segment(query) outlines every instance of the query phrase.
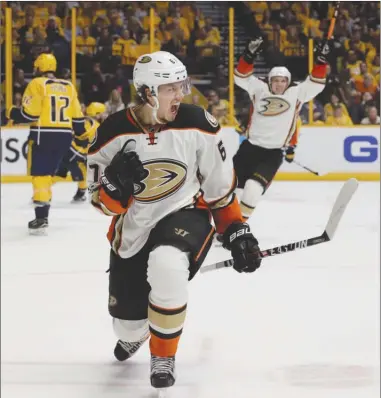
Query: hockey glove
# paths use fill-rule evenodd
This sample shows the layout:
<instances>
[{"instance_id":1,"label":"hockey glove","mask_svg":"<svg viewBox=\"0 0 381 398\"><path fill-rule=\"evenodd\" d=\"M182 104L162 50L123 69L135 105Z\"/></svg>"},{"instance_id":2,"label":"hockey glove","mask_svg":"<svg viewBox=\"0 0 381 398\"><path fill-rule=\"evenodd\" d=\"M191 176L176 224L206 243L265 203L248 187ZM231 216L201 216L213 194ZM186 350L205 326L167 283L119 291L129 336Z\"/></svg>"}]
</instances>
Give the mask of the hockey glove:
<instances>
[{"instance_id":1,"label":"hockey glove","mask_svg":"<svg viewBox=\"0 0 381 398\"><path fill-rule=\"evenodd\" d=\"M259 53L261 51L260 48L263 42L263 38L261 37L256 37L248 43L245 50L243 54L243 55L244 60L251 65L254 61L255 54Z\"/></svg>"},{"instance_id":2,"label":"hockey glove","mask_svg":"<svg viewBox=\"0 0 381 398\"><path fill-rule=\"evenodd\" d=\"M325 40L326 41L321 42L316 45L314 49L315 63L318 65L323 65L328 64L328 57L331 51L329 43Z\"/></svg>"},{"instance_id":3,"label":"hockey glove","mask_svg":"<svg viewBox=\"0 0 381 398\"><path fill-rule=\"evenodd\" d=\"M113 158L109 166L106 167L101 177L100 182L101 185L107 194L109 196L113 199L119 201L123 207L127 207L129 199L130 199L134 192L134 183L137 183L141 181L145 178L147 173L142 164L137 153L132 151L128 152L124 152L121 150Z\"/></svg>"},{"instance_id":4,"label":"hockey glove","mask_svg":"<svg viewBox=\"0 0 381 398\"><path fill-rule=\"evenodd\" d=\"M258 267L259 269L262 260L260 256L260 251L257 240L250 231L250 228L248 224L239 222L235 222L230 225L223 234L223 247L231 251L234 262L233 268L238 272L242 272L249 273L254 272Z\"/></svg>"},{"instance_id":5,"label":"hockey glove","mask_svg":"<svg viewBox=\"0 0 381 398\"><path fill-rule=\"evenodd\" d=\"M285 152L285 161L289 162L287 163L292 163L294 161L295 153L295 147L293 146L288 146Z\"/></svg>"}]
</instances>

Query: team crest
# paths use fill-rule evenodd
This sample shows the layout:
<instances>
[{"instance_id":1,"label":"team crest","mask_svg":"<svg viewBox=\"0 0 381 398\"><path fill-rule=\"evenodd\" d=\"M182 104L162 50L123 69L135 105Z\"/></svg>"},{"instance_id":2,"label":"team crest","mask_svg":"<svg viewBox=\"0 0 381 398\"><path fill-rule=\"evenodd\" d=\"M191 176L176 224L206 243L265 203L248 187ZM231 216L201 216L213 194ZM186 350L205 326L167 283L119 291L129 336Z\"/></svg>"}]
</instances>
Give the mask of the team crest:
<instances>
[{"instance_id":1,"label":"team crest","mask_svg":"<svg viewBox=\"0 0 381 398\"><path fill-rule=\"evenodd\" d=\"M210 124L211 126L215 128L218 127L218 122L214 116L210 114L207 110L204 110L205 114L205 116L207 120Z\"/></svg>"},{"instance_id":2,"label":"team crest","mask_svg":"<svg viewBox=\"0 0 381 398\"><path fill-rule=\"evenodd\" d=\"M262 108L258 113L264 116L276 116L281 114L285 112L290 109L290 103L284 99L279 97L266 97L268 98L261 99L261 106Z\"/></svg>"},{"instance_id":3,"label":"team crest","mask_svg":"<svg viewBox=\"0 0 381 398\"><path fill-rule=\"evenodd\" d=\"M144 64L144 63L148 63L152 61L152 58L148 56L144 56L137 62Z\"/></svg>"},{"instance_id":4,"label":"team crest","mask_svg":"<svg viewBox=\"0 0 381 398\"><path fill-rule=\"evenodd\" d=\"M146 203L160 201L174 194L182 187L185 182L187 174L187 168L185 164L176 160L168 159L156 159L154 160L144 161L143 165L147 173L146 177L140 182L134 184L134 197L137 202Z\"/></svg>"}]
</instances>

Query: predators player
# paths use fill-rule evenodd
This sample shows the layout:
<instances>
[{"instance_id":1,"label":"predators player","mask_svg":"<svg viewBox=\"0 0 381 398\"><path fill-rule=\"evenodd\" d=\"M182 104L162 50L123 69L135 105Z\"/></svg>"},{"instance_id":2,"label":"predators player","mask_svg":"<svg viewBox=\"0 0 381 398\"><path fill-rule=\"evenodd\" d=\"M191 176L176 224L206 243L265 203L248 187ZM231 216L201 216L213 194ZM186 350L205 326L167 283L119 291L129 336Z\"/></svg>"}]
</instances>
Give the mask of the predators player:
<instances>
[{"instance_id":1,"label":"predators player","mask_svg":"<svg viewBox=\"0 0 381 398\"><path fill-rule=\"evenodd\" d=\"M103 120L106 114L106 107L103 103L93 102L86 108L85 125L85 133L79 135L75 135L69 151L65 156L56 174L56 177L66 178L68 172L70 171L73 180L78 182L78 186L77 191L72 200L72 203L80 203L86 201L87 181L87 167L86 162L89 145L94 139L97 128Z\"/></svg>"},{"instance_id":2,"label":"predators player","mask_svg":"<svg viewBox=\"0 0 381 398\"><path fill-rule=\"evenodd\" d=\"M35 208L35 219L28 223L29 233L36 235L43 235L47 232L49 211L52 194L51 190L52 179L63 157L69 150L72 140L72 130L78 135L84 134L84 117L81 111L76 90L72 83L55 77L57 66L56 58L51 54L44 53L38 56L34 64L35 77L28 85L23 96L21 108L12 107L7 110L7 117L16 123L27 123L31 125L28 140L28 174L32 176L33 192L33 201Z\"/></svg>"}]
</instances>

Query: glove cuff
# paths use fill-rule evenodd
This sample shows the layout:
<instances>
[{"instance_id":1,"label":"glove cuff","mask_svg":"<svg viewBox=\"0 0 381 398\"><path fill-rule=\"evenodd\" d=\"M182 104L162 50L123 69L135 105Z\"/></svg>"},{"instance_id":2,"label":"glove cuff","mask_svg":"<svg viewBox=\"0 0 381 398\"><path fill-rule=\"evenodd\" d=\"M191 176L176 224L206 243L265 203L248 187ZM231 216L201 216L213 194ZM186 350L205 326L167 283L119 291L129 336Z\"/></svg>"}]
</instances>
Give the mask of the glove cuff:
<instances>
[{"instance_id":1,"label":"glove cuff","mask_svg":"<svg viewBox=\"0 0 381 398\"><path fill-rule=\"evenodd\" d=\"M245 50L242 56L243 60L247 63L249 64L253 64L254 62L255 54L252 54L250 51L246 50Z\"/></svg>"},{"instance_id":2,"label":"glove cuff","mask_svg":"<svg viewBox=\"0 0 381 398\"><path fill-rule=\"evenodd\" d=\"M249 224L241 222L232 222L234 223L230 224L223 234L223 247L227 249L227 250L231 250L233 242L237 240L237 239L244 238L249 236L252 237Z\"/></svg>"}]
</instances>

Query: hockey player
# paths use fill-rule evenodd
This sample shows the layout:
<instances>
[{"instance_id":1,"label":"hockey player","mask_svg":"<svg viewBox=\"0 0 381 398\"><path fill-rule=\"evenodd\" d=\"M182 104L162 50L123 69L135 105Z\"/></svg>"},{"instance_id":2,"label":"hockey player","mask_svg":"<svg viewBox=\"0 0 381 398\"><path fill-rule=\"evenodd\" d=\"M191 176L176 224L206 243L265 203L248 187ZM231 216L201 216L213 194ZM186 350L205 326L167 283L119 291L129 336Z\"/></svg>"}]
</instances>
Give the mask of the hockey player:
<instances>
[{"instance_id":1,"label":"hockey player","mask_svg":"<svg viewBox=\"0 0 381 398\"><path fill-rule=\"evenodd\" d=\"M132 356L150 336L151 367L150 380L153 388L171 387L175 381L175 357L185 318L188 298L187 289L188 283L198 271L210 248L215 230L209 221L212 214L218 232L222 234L224 247L231 251L237 272L254 272L260 265L258 242L251 233L249 225L242 222L242 216L234 191L236 184L232 162L226 155L224 144L219 134L220 127L215 118L202 108L181 103L185 94L189 93L190 87L185 66L172 54L160 51L138 57L134 67L133 81L138 97L136 106L110 115L98 128L95 141L89 148L88 161L88 173L93 205L106 215L113 216L108 235L111 245L109 285L109 312L113 319L113 327L118 339L114 352L117 360L124 360Z\"/></svg>"},{"instance_id":2,"label":"hockey player","mask_svg":"<svg viewBox=\"0 0 381 398\"><path fill-rule=\"evenodd\" d=\"M69 152L64 157L56 174L56 177L65 178L69 170L73 180L78 182L78 186L77 191L72 200L72 203L80 203L86 201L87 181L87 165L86 167L88 147L94 138L97 128L105 117L106 107L103 103L93 102L86 108L85 125L85 133L78 136L74 136Z\"/></svg>"},{"instance_id":3,"label":"hockey player","mask_svg":"<svg viewBox=\"0 0 381 398\"><path fill-rule=\"evenodd\" d=\"M30 234L42 235L46 233L48 225L48 217L50 208L52 179L65 153L69 150L72 139L72 130L81 135L84 131L84 118L80 108L76 90L72 83L65 80L55 78L57 63L54 55L45 53L38 56L34 64L36 78L29 83L24 93L21 108L13 107L7 110L7 117L16 123L26 123L31 124L28 140L28 174L32 175L33 193L33 201L35 208L35 219L28 224Z\"/></svg>"},{"instance_id":4,"label":"hockey player","mask_svg":"<svg viewBox=\"0 0 381 398\"><path fill-rule=\"evenodd\" d=\"M263 81L253 76L253 60L262 43L262 38L257 38L249 43L237 66L234 76L235 83L243 89L247 91L252 101L253 108L248 128L248 140L243 141L233 160L235 169L238 179L238 188L244 190L240 192L240 203L242 214L245 220L249 218L261 197L265 192L283 161L283 148L286 148L286 161L292 158L295 150L289 142L294 131L298 115L304 102L311 100L324 89L329 48L328 44L320 45L315 48L316 63L307 79L298 85L292 82L290 73L286 67L280 66L275 67L270 70L267 81Z\"/></svg>"}]
</instances>

